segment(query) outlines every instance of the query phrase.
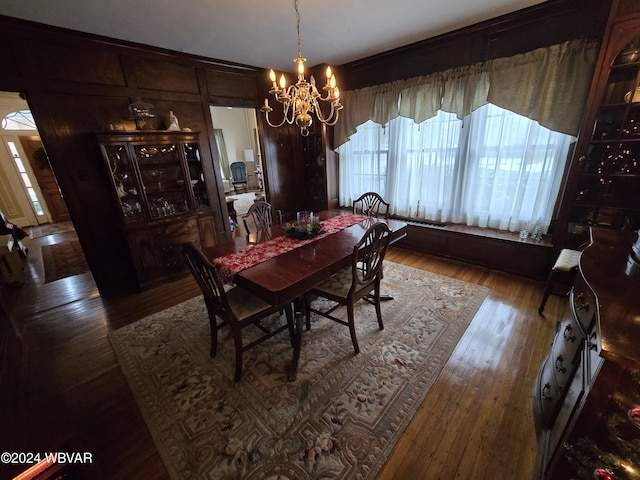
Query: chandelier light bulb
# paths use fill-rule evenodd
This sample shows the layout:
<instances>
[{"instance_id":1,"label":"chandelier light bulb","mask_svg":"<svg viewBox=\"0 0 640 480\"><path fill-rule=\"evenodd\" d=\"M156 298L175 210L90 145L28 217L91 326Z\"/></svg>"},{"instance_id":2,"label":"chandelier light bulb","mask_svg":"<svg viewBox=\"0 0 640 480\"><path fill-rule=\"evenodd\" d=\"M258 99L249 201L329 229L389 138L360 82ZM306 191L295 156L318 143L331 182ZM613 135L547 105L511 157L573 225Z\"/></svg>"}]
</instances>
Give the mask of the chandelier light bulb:
<instances>
[{"instance_id":1,"label":"chandelier light bulb","mask_svg":"<svg viewBox=\"0 0 640 480\"><path fill-rule=\"evenodd\" d=\"M330 66L328 66L326 70L326 78L329 79L332 77L332 71Z\"/></svg>"},{"instance_id":2,"label":"chandelier light bulb","mask_svg":"<svg viewBox=\"0 0 640 480\"><path fill-rule=\"evenodd\" d=\"M286 89L286 79L283 73L280 78L280 87L282 90Z\"/></svg>"}]
</instances>

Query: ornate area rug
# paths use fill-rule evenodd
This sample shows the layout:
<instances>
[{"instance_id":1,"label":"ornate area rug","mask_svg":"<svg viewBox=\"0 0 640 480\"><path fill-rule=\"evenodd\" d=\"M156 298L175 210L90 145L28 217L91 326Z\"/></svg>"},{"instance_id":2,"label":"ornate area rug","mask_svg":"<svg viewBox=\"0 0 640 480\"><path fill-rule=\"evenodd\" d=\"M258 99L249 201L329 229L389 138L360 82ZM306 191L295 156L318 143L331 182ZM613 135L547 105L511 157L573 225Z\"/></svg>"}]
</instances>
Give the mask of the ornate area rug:
<instances>
[{"instance_id":1,"label":"ornate area rug","mask_svg":"<svg viewBox=\"0 0 640 480\"><path fill-rule=\"evenodd\" d=\"M44 283L49 283L67 277L84 273L90 270L78 239L72 239L61 243L49 245L43 245L41 249L44 267L45 277Z\"/></svg>"},{"instance_id":2,"label":"ornate area rug","mask_svg":"<svg viewBox=\"0 0 640 480\"><path fill-rule=\"evenodd\" d=\"M286 381L285 370L293 355L286 332L245 352L241 382L234 383L233 342L225 327L219 334L219 353L210 359L209 323L202 297L198 297L110 333L111 343L170 475L175 479L374 479L436 379L487 294L489 289L386 261L383 290L396 298L381 305L385 329L379 331L372 304L360 301L356 306L357 331L361 353L355 356L347 327L317 316L312 317L311 331L304 331L301 358L296 382ZM336 312L346 318L344 307Z\"/></svg>"},{"instance_id":3,"label":"ornate area rug","mask_svg":"<svg viewBox=\"0 0 640 480\"><path fill-rule=\"evenodd\" d=\"M74 230L74 227L71 221L65 221L63 222L53 223L31 228L29 231L29 237L33 239L41 237Z\"/></svg>"}]
</instances>

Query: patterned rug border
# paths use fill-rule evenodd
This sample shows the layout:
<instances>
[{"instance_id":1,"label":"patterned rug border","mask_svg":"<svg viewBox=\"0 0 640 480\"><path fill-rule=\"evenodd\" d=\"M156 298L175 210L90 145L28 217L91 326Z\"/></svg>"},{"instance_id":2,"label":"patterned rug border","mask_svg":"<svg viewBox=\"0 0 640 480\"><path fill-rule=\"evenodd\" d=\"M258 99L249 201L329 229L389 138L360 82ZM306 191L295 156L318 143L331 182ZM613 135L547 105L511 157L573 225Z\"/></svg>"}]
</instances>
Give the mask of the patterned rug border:
<instances>
[{"instance_id":1,"label":"patterned rug border","mask_svg":"<svg viewBox=\"0 0 640 480\"><path fill-rule=\"evenodd\" d=\"M437 347L437 354L427 366L428 373L417 378L411 376L411 386L403 386L400 396L393 401L397 408L395 415L400 415L400 421L391 422L393 427L379 433L383 443L382 448L370 453L375 459L372 466L367 463L368 470L352 472L350 478L373 479L383 467L400 437L421 405L474 318L490 291L488 288L387 261L383 286L400 271L404 278L427 283L442 283L469 295L469 301L465 302L464 312L466 316L463 321L454 323L436 335L447 337L442 345L434 339L429 345ZM201 295L168 309L146 317L110 333L109 339L122 370L168 472L173 479L190 478L201 478L192 471L186 476L182 477L176 462L175 454L179 456L180 445L172 441L167 444L167 430L171 430L171 425L156 425L157 415L162 415L158 410L158 406L154 403L157 399L142 387L137 385L138 378L146 373L135 371L134 360L119 343L119 337L126 336L130 330L141 336L158 334L139 327L156 319L166 319L170 322L175 322L175 312L186 309L200 310L198 315L204 315L202 322L206 323L206 342L206 347L202 353L208 357L208 322ZM354 368L354 364L368 365L372 355L378 355L371 347L375 341L373 335L363 338L358 334L362 352L358 355L348 355L351 346L347 328L328 322L331 327L340 331L345 336L345 356L330 373L321 371L320 377L329 377L332 384L313 399L308 399L310 406L318 405L320 399L332 399L341 389L342 382L351 381L351 377L345 379L339 373L349 372ZM233 360L219 353L215 360L216 369L227 370L227 375L231 390L235 390L237 395L248 395L252 390L248 384L254 380L255 375L247 366L256 359L249 358L253 349L245 353L243 380L237 385L232 382ZM282 474L282 479L305 478L326 478L305 474L301 476L303 470L293 465L286 467L279 465L278 474ZM234 478L267 478L275 472L266 470L263 466L253 470L249 476L239 472ZM305 376L305 344L303 344L303 356L297 382L308 384L307 388L312 389L314 378ZM300 408L288 427L297 426L294 421L296 417L307 417L313 410ZM290 354L283 358L280 367L283 373L286 364L290 358ZM397 308L402 309L397 300L385 304L396 303ZM322 333L314 338L321 343ZM270 426L276 430L279 426L275 423ZM260 405L254 405L250 407L261 409ZM430 350L422 353L429 357ZM354 438L357 434L358 427L350 426L356 430ZM145 348L142 340L139 348ZM220 348L226 342L219 341ZM367 323L371 325L371 319L367 319ZM316 329L317 325L312 325L312 330ZM450 300L442 299L443 304ZM443 305L444 310L451 306ZM382 332L388 332L388 327Z\"/></svg>"}]
</instances>

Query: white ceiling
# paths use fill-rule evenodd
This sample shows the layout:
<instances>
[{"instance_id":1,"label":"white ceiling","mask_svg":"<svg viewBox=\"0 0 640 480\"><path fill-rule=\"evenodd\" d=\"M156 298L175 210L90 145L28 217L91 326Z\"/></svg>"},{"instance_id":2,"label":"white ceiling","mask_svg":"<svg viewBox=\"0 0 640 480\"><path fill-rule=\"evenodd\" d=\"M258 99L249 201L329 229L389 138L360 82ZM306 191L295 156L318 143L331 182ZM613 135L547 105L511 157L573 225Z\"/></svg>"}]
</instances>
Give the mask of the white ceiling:
<instances>
[{"instance_id":1,"label":"white ceiling","mask_svg":"<svg viewBox=\"0 0 640 480\"><path fill-rule=\"evenodd\" d=\"M294 0L20 0L0 0L0 14L192 54L254 66L294 72L293 58L297 57L297 39ZM302 51L310 66L324 63L338 65L409 44L543 2L538 0L300 0Z\"/></svg>"}]
</instances>

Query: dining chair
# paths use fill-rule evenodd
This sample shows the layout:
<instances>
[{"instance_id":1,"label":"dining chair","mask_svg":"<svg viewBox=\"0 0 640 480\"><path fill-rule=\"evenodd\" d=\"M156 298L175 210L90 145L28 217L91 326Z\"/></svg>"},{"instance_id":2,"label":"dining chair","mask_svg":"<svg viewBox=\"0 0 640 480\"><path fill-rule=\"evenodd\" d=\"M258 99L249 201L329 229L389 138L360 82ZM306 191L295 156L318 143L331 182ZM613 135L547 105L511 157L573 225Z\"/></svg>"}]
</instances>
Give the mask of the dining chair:
<instances>
[{"instance_id":1,"label":"dining chair","mask_svg":"<svg viewBox=\"0 0 640 480\"><path fill-rule=\"evenodd\" d=\"M244 162L232 162L229 166L232 178L232 184L236 193L238 193L241 191L248 192L247 174L246 165Z\"/></svg>"},{"instance_id":2,"label":"dining chair","mask_svg":"<svg viewBox=\"0 0 640 480\"><path fill-rule=\"evenodd\" d=\"M272 205L265 201L256 201L251 205L246 214L242 216L245 229L247 234L258 231L265 230L273 226L274 222ZM278 224L282 224L282 214L280 210L276 210ZM251 223L254 228L249 227Z\"/></svg>"},{"instance_id":3,"label":"dining chair","mask_svg":"<svg viewBox=\"0 0 640 480\"><path fill-rule=\"evenodd\" d=\"M342 270L326 280L322 281L305 294L306 328L310 330L310 321L312 312L349 327L351 337L355 353L360 353L356 335L354 313L354 304L360 300L364 300L374 305L379 328L384 328L381 312L380 301L380 286L383 261L389 245L390 231L387 225L381 222L376 222L369 227L361 239L354 245L351 266ZM314 296L325 298L337 304L326 310L322 310L311 307L311 302ZM341 306L347 306L347 321L338 318L332 313ZM372 291L373 295L369 296Z\"/></svg>"},{"instance_id":4,"label":"dining chair","mask_svg":"<svg viewBox=\"0 0 640 480\"><path fill-rule=\"evenodd\" d=\"M567 296L573 285L579 266L580 255L589 242L585 242L576 249L562 248L549 274L538 312L542 316L548 298L551 294L562 296Z\"/></svg>"},{"instance_id":5,"label":"dining chair","mask_svg":"<svg viewBox=\"0 0 640 480\"><path fill-rule=\"evenodd\" d=\"M390 206L390 203L384 200L382 196L376 192L366 192L353 202L353 213L356 214L366 215L375 218L388 218ZM393 300L393 296L389 294L380 294L380 301L388 301Z\"/></svg>"},{"instance_id":6,"label":"dining chair","mask_svg":"<svg viewBox=\"0 0 640 480\"><path fill-rule=\"evenodd\" d=\"M360 214L379 218L381 217L387 219L389 214L390 203L386 202L381 195L375 192L366 192L353 202L353 214Z\"/></svg>"},{"instance_id":7,"label":"dining chair","mask_svg":"<svg viewBox=\"0 0 640 480\"><path fill-rule=\"evenodd\" d=\"M273 336L288 329L291 343L293 340L293 311L290 303L285 305L271 305L242 287L236 286L225 289L214 265L209 261L194 243L183 243L182 253L188 267L202 291L210 322L211 336L211 345L210 356L215 358L217 351L217 331L226 324L230 329L234 340L235 356L235 383L241 380L243 352L255 346ZM283 308L286 316L286 324L270 330L260 323L267 316L277 313L281 315ZM262 332L260 337L243 346L242 332L245 328L252 325L256 326Z\"/></svg>"}]
</instances>

